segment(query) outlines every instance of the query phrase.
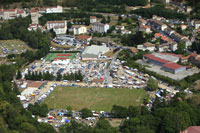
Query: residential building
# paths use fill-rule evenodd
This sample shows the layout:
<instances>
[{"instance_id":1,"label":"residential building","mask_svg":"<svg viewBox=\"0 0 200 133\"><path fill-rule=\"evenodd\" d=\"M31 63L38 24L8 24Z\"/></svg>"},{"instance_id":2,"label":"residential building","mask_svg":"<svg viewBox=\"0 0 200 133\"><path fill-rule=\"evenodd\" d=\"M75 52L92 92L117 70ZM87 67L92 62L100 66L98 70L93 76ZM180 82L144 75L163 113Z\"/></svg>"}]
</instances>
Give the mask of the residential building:
<instances>
[{"instance_id":1,"label":"residential building","mask_svg":"<svg viewBox=\"0 0 200 133\"><path fill-rule=\"evenodd\" d=\"M172 1L170 0L164 0L165 3L170 3Z\"/></svg>"},{"instance_id":2,"label":"residential building","mask_svg":"<svg viewBox=\"0 0 200 133\"><path fill-rule=\"evenodd\" d=\"M152 52L156 49L155 44L154 44L147 42L142 45L138 45L137 48L138 49L143 51L147 50L151 52Z\"/></svg>"},{"instance_id":3,"label":"residential building","mask_svg":"<svg viewBox=\"0 0 200 133\"><path fill-rule=\"evenodd\" d=\"M89 44L92 38L91 36L84 35L80 35L76 37L78 40L84 41L88 44Z\"/></svg>"},{"instance_id":4,"label":"residential building","mask_svg":"<svg viewBox=\"0 0 200 133\"><path fill-rule=\"evenodd\" d=\"M140 25L140 29L138 30L143 31L148 34L152 32L151 31L150 26L142 25Z\"/></svg>"},{"instance_id":5,"label":"residential building","mask_svg":"<svg viewBox=\"0 0 200 133\"><path fill-rule=\"evenodd\" d=\"M132 32L128 30L122 30L121 33L122 35L127 34L131 34Z\"/></svg>"},{"instance_id":6,"label":"residential building","mask_svg":"<svg viewBox=\"0 0 200 133\"><path fill-rule=\"evenodd\" d=\"M186 8L186 12L189 13L192 11L192 7L191 6L187 6Z\"/></svg>"},{"instance_id":7,"label":"residential building","mask_svg":"<svg viewBox=\"0 0 200 133\"><path fill-rule=\"evenodd\" d=\"M170 43L169 47L172 52L173 50L173 52L177 50L178 48L178 44L175 42L171 42L173 43Z\"/></svg>"},{"instance_id":8,"label":"residential building","mask_svg":"<svg viewBox=\"0 0 200 133\"><path fill-rule=\"evenodd\" d=\"M181 30L186 30L187 29L187 25L181 24Z\"/></svg>"},{"instance_id":9,"label":"residential building","mask_svg":"<svg viewBox=\"0 0 200 133\"><path fill-rule=\"evenodd\" d=\"M180 58L181 63L185 63L189 61L190 55L183 57Z\"/></svg>"},{"instance_id":10,"label":"residential building","mask_svg":"<svg viewBox=\"0 0 200 133\"><path fill-rule=\"evenodd\" d=\"M157 16L158 15L154 15L153 14L152 19L160 21L165 20L167 20L163 17Z\"/></svg>"},{"instance_id":11,"label":"residential building","mask_svg":"<svg viewBox=\"0 0 200 133\"><path fill-rule=\"evenodd\" d=\"M4 10L3 14L3 18L4 20L15 19L17 16L17 10L15 9L7 9L9 10Z\"/></svg>"},{"instance_id":12,"label":"residential building","mask_svg":"<svg viewBox=\"0 0 200 133\"><path fill-rule=\"evenodd\" d=\"M146 25L147 23L147 21L145 19L141 18L139 20L139 25Z\"/></svg>"},{"instance_id":13,"label":"residential building","mask_svg":"<svg viewBox=\"0 0 200 133\"><path fill-rule=\"evenodd\" d=\"M87 48L83 51L82 56L82 60L98 60L101 56L102 55L109 51L110 49L105 45L100 46L96 45L93 45L86 47Z\"/></svg>"},{"instance_id":14,"label":"residential building","mask_svg":"<svg viewBox=\"0 0 200 133\"><path fill-rule=\"evenodd\" d=\"M39 8L39 13L41 14L46 13L46 8Z\"/></svg>"},{"instance_id":15,"label":"residential building","mask_svg":"<svg viewBox=\"0 0 200 133\"><path fill-rule=\"evenodd\" d=\"M186 48L192 45L192 41L187 38L184 38L182 41L185 43L186 47Z\"/></svg>"},{"instance_id":16,"label":"residential building","mask_svg":"<svg viewBox=\"0 0 200 133\"><path fill-rule=\"evenodd\" d=\"M0 8L0 19L3 19L3 16L4 10Z\"/></svg>"},{"instance_id":17,"label":"residential building","mask_svg":"<svg viewBox=\"0 0 200 133\"><path fill-rule=\"evenodd\" d=\"M47 24L47 29L48 31L52 29L53 29L56 34L65 34L67 29L67 21L63 20L64 21L48 21Z\"/></svg>"},{"instance_id":18,"label":"residential building","mask_svg":"<svg viewBox=\"0 0 200 133\"><path fill-rule=\"evenodd\" d=\"M169 51L170 45L169 47L169 43L163 43L165 44L160 44L158 47L158 51L161 52L165 52Z\"/></svg>"},{"instance_id":19,"label":"residential building","mask_svg":"<svg viewBox=\"0 0 200 133\"><path fill-rule=\"evenodd\" d=\"M108 29L109 29L109 25L108 24L104 24L96 22L97 23L93 23L92 25L92 29L94 32L107 33Z\"/></svg>"},{"instance_id":20,"label":"residential building","mask_svg":"<svg viewBox=\"0 0 200 133\"><path fill-rule=\"evenodd\" d=\"M119 31L117 30L121 31L125 30L125 27L123 26L118 25L115 27L115 30Z\"/></svg>"},{"instance_id":21,"label":"residential building","mask_svg":"<svg viewBox=\"0 0 200 133\"><path fill-rule=\"evenodd\" d=\"M150 19L149 21L150 25L154 27L154 28L158 30L162 30L162 31L166 29L167 27L167 25L160 21L154 19Z\"/></svg>"},{"instance_id":22,"label":"residential building","mask_svg":"<svg viewBox=\"0 0 200 133\"><path fill-rule=\"evenodd\" d=\"M188 61L195 65L199 67L200 67L200 55L199 55L196 53L192 53L189 58L188 60L190 60Z\"/></svg>"},{"instance_id":23,"label":"residential building","mask_svg":"<svg viewBox=\"0 0 200 133\"><path fill-rule=\"evenodd\" d=\"M26 12L22 9L10 9L6 10L0 9L0 18L4 20L7 20L14 19L21 16L22 17L26 17L27 16Z\"/></svg>"},{"instance_id":24,"label":"residential building","mask_svg":"<svg viewBox=\"0 0 200 133\"><path fill-rule=\"evenodd\" d=\"M184 38L187 38L183 36L176 32L173 32L170 37L175 41L177 42L181 42Z\"/></svg>"},{"instance_id":25,"label":"residential building","mask_svg":"<svg viewBox=\"0 0 200 133\"><path fill-rule=\"evenodd\" d=\"M28 28L29 31L33 31L32 30L36 31L37 29L41 29L43 27L39 24L30 24Z\"/></svg>"},{"instance_id":26,"label":"residential building","mask_svg":"<svg viewBox=\"0 0 200 133\"><path fill-rule=\"evenodd\" d=\"M96 23L97 21L97 20L96 16L90 16L90 23L93 24L91 23Z\"/></svg>"},{"instance_id":27,"label":"residential building","mask_svg":"<svg viewBox=\"0 0 200 133\"><path fill-rule=\"evenodd\" d=\"M33 9L32 9L30 13L31 15L32 24L38 24L39 23L39 19L38 21L39 17L39 12L37 10Z\"/></svg>"},{"instance_id":28,"label":"residential building","mask_svg":"<svg viewBox=\"0 0 200 133\"><path fill-rule=\"evenodd\" d=\"M46 13L62 13L63 11L63 7L58 5L57 6L51 7L47 7L46 9Z\"/></svg>"},{"instance_id":29,"label":"residential building","mask_svg":"<svg viewBox=\"0 0 200 133\"><path fill-rule=\"evenodd\" d=\"M195 29L199 29L200 27L200 20L196 20L194 23Z\"/></svg>"},{"instance_id":30,"label":"residential building","mask_svg":"<svg viewBox=\"0 0 200 133\"><path fill-rule=\"evenodd\" d=\"M133 47L129 47L130 53L130 55L131 57L139 52L137 48Z\"/></svg>"},{"instance_id":31,"label":"residential building","mask_svg":"<svg viewBox=\"0 0 200 133\"><path fill-rule=\"evenodd\" d=\"M87 28L84 26L79 25L75 25L72 27L74 35L76 35L83 34L87 32Z\"/></svg>"}]
</instances>

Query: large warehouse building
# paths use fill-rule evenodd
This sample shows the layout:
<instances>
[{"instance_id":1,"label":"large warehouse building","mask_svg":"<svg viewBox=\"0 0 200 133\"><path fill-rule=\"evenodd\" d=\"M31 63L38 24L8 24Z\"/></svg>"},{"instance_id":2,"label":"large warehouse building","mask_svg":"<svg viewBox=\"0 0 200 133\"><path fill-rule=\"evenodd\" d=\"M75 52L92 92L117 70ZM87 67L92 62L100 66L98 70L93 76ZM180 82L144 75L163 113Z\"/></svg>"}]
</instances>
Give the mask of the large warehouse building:
<instances>
[{"instance_id":1,"label":"large warehouse building","mask_svg":"<svg viewBox=\"0 0 200 133\"><path fill-rule=\"evenodd\" d=\"M156 65L161 66L161 68L162 70L170 72L175 74L183 71L186 70L186 67L178 64L177 63L181 57L181 55L172 54L164 53L154 53L152 54L147 54L143 56L143 60L149 63L155 64Z\"/></svg>"},{"instance_id":2,"label":"large warehouse building","mask_svg":"<svg viewBox=\"0 0 200 133\"><path fill-rule=\"evenodd\" d=\"M84 51L82 54L82 60L98 60L102 54L103 54L109 51L110 49L105 45L100 46L96 45L90 45L92 46L88 46Z\"/></svg>"}]
</instances>

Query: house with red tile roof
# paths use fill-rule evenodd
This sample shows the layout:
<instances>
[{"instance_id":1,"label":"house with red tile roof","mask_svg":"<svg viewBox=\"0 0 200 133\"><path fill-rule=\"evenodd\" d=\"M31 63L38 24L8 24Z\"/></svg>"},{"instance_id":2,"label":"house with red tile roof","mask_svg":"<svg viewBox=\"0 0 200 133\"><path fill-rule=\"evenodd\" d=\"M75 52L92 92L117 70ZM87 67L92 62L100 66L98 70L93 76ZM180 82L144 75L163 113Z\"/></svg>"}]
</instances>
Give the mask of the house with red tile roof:
<instances>
[{"instance_id":1,"label":"house with red tile roof","mask_svg":"<svg viewBox=\"0 0 200 133\"><path fill-rule=\"evenodd\" d=\"M86 41L87 44L89 44L92 38L91 36L85 35L80 35L75 37L77 38L77 39L82 41Z\"/></svg>"},{"instance_id":2,"label":"house with red tile roof","mask_svg":"<svg viewBox=\"0 0 200 133\"><path fill-rule=\"evenodd\" d=\"M22 9L8 9L6 10L0 9L0 18L1 18L5 20L15 19L16 18L21 16L22 17L26 17L27 16L26 12Z\"/></svg>"},{"instance_id":3,"label":"house with red tile roof","mask_svg":"<svg viewBox=\"0 0 200 133\"><path fill-rule=\"evenodd\" d=\"M197 66L200 67L200 55L198 55L198 54L194 52L194 53L191 54L188 60L188 61Z\"/></svg>"},{"instance_id":4,"label":"house with red tile roof","mask_svg":"<svg viewBox=\"0 0 200 133\"><path fill-rule=\"evenodd\" d=\"M96 23L97 21L97 20L96 16L90 16L90 23L93 24L91 23Z\"/></svg>"},{"instance_id":5,"label":"house with red tile roof","mask_svg":"<svg viewBox=\"0 0 200 133\"><path fill-rule=\"evenodd\" d=\"M148 34L152 32L151 31L150 26L144 25L140 25L139 31L143 31Z\"/></svg>"},{"instance_id":6,"label":"house with red tile roof","mask_svg":"<svg viewBox=\"0 0 200 133\"><path fill-rule=\"evenodd\" d=\"M149 20L150 25L156 29L164 31L167 27L167 25L162 22L158 20L152 19Z\"/></svg>"},{"instance_id":7,"label":"house with red tile roof","mask_svg":"<svg viewBox=\"0 0 200 133\"><path fill-rule=\"evenodd\" d=\"M200 133L200 126L191 126L189 127L185 130L184 131L180 131L180 133Z\"/></svg>"}]
</instances>

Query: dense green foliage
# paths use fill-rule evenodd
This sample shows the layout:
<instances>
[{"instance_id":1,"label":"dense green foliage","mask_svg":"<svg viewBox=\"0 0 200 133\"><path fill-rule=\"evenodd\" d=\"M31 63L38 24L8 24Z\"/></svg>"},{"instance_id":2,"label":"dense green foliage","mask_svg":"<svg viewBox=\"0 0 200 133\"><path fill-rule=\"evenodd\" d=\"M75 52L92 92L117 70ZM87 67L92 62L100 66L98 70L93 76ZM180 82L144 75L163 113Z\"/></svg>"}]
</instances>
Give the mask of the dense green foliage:
<instances>
[{"instance_id":1,"label":"dense green foliage","mask_svg":"<svg viewBox=\"0 0 200 133\"><path fill-rule=\"evenodd\" d=\"M199 55L200 53L200 42L194 42L191 47L193 52L194 51L196 51Z\"/></svg>"},{"instance_id":2,"label":"dense green foliage","mask_svg":"<svg viewBox=\"0 0 200 133\"><path fill-rule=\"evenodd\" d=\"M123 132L139 132L143 131L148 132L167 132L172 133L181 131L188 127L192 125L199 125L200 120L199 111L200 111L198 105L195 105L191 100L191 99L186 100L178 94L170 101L169 105L164 101L160 101L157 97L153 105L152 112L148 111L146 107L142 107L139 112L135 117L130 117L130 119L125 121L123 125L120 129Z\"/></svg>"},{"instance_id":3,"label":"dense green foliage","mask_svg":"<svg viewBox=\"0 0 200 133\"><path fill-rule=\"evenodd\" d=\"M35 105L29 104L28 109L28 110L32 112L32 114L37 116L38 115L42 117L46 117L47 114L49 110L48 109L47 105L45 104L41 104L41 105L38 103L33 104Z\"/></svg>"},{"instance_id":4,"label":"dense green foliage","mask_svg":"<svg viewBox=\"0 0 200 133\"><path fill-rule=\"evenodd\" d=\"M151 91L154 91L158 89L158 84L153 78L149 78L148 82L147 83L147 89Z\"/></svg>"},{"instance_id":5,"label":"dense green foliage","mask_svg":"<svg viewBox=\"0 0 200 133\"><path fill-rule=\"evenodd\" d=\"M113 128L109 123L108 121L103 118L100 118L98 122L97 122L95 127L93 128L89 126L81 124L82 123L78 123L75 121L71 121L71 123L69 124L62 125L59 129L60 133L71 133L69 132L78 133L114 133L118 132L117 128Z\"/></svg>"},{"instance_id":6,"label":"dense green foliage","mask_svg":"<svg viewBox=\"0 0 200 133\"><path fill-rule=\"evenodd\" d=\"M152 18L153 15L161 16L166 18L169 19L179 19L186 20L186 15L185 15L182 13L177 13L176 11L168 9L163 6L159 5L156 5L156 6L149 8L141 8L133 11L131 12L142 16L148 18Z\"/></svg>"},{"instance_id":7,"label":"dense green foliage","mask_svg":"<svg viewBox=\"0 0 200 133\"><path fill-rule=\"evenodd\" d=\"M86 108L82 108L84 109L81 109L81 112L80 110L82 118L84 119L88 117L91 117L92 115L92 111Z\"/></svg>"},{"instance_id":8,"label":"dense green foliage","mask_svg":"<svg viewBox=\"0 0 200 133\"><path fill-rule=\"evenodd\" d=\"M13 132L18 132L18 131L23 133L27 132L36 133L43 133L47 132L47 131L51 133L55 133L55 131L52 126L51 126L47 124L42 124L38 123L36 119L32 118L32 114L30 111L26 111L21 104L18 98L17 99L18 90L17 86L14 84L13 86L11 82L16 72L16 67L13 65L1 65L0 68L0 130L2 133Z\"/></svg>"},{"instance_id":9,"label":"dense green foliage","mask_svg":"<svg viewBox=\"0 0 200 133\"><path fill-rule=\"evenodd\" d=\"M146 38L144 36L143 32L139 31L137 32L135 33L137 34L131 34L122 36L122 42L121 40L122 44L130 46L137 46L138 45L146 42Z\"/></svg>"},{"instance_id":10,"label":"dense green foliage","mask_svg":"<svg viewBox=\"0 0 200 133\"><path fill-rule=\"evenodd\" d=\"M55 79L54 75L49 73L48 71L45 73L38 72L40 73L36 72L32 72L32 74L29 70L28 72L29 73L25 75L25 79L28 80L33 80L37 81L44 80L50 80L51 81Z\"/></svg>"},{"instance_id":11,"label":"dense green foliage","mask_svg":"<svg viewBox=\"0 0 200 133\"><path fill-rule=\"evenodd\" d=\"M83 81L83 77L84 78L81 72L82 71L77 71L79 72L68 74L69 75L64 75L63 78L65 80L74 81L78 80Z\"/></svg>"}]
</instances>

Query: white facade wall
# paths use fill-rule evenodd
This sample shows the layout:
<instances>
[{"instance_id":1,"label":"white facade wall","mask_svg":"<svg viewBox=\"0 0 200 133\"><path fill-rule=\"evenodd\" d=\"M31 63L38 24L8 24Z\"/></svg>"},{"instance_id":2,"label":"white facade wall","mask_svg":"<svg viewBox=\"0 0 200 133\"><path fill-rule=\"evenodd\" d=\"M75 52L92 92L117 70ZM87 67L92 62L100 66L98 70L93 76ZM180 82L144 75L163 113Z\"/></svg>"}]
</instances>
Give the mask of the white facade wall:
<instances>
[{"instance_id":1,"label":"white facade wall","mask_svg":"<svg viewBox=\"0 0 200 133\"><path fill-rule=\"evenodd\" d=\"M165 24L161 26L161 30L164 31L166 28L167 30L167 24L166 26Z\"/></svg>"},{"instance_id":2,"label":"white facade wall","mask_svg":"<svg viewBox=\"0 0 200 133\"><path fill-rule=\"evenodd\" d=\"M38 19L39 17L39 13L37 12L31 12L31 16L32 24L38 24L39 23Z\"/></svg>"},{"instance_id":3,"label":"white facade wall","mask_svg":"<svg viewBox=\"0 0 200 133\"><path fill-rule=\"evenodd\" d=\"M92 25L92 29L94 32L107 33L108 29L109 29L109 25L107 24L95 23Z\"/></svg>"},{"instance_id":4,"label":"white facade wall","mask_svg":"<svg viewBox=\"0 0 200 133\"><path fill-rule=\"evenodd\" d=\"M152 52L155 50L155 47L146 47L146 49Z\"/></svg>"},{"instance_id":5,"label":"white facade wall","mask_svg":"<svg viewBox=\"0 0 200 133\"><path fill-rule=\"evenodd\" d=\"M195 24L195 29L199 29L200 28L200 24L198 23Z\"/></svg>"},{"instance_id":6,"label":"white facade wall","mask_svg":"<svg viewBox=\"0 0 200 133\"><path fill-rule=\"evenodd\" d=\"M47 29L48 31L52 29L57 33L55 34L65 34L67 29L67 21L48 21L47 24Z\"/></svg>"},{"instance_id":7,"label":"white facade wall","mask_svg":"<svg viewBox=\"0 0 200 133\"><path fill-rule=\"evenodd\" d=\"M75 27L73 28L74 34L75 35L83 34L87 32L87 28L83 26L79 27Z\"/></svg>"},{"instance_id":8,"label":"white facade wall","mask_svg":"<svg viewBox=\"0 0 200 133\"><path fill-rule=\"evenodd\" d=\"M63 7L62 6L58 6L56 7L52 7L46 8L46 13L62 13L63 11Z\"/></svg>"},{"instance_id":9,"label":"white facade wall","mask_svg":"<svg viewBox=\"0 0 200 133\"><path fill-rule=\"evenodd\" d=\"M90 23L96 23L97 22L96 18L90 18Z\"/></svg>"}]
</instances>

